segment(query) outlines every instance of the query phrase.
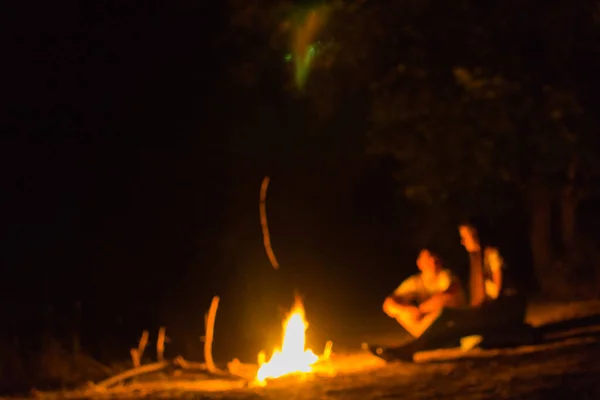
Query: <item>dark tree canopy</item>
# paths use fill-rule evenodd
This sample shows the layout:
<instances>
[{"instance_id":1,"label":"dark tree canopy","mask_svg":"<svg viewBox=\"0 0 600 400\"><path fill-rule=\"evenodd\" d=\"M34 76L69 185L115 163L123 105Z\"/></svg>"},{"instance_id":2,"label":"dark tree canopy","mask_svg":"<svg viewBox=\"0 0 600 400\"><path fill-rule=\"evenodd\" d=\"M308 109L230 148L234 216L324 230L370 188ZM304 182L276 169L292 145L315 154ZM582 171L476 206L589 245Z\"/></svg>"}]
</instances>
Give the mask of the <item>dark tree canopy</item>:
<instances>
[{"instance_id":1,"label":"dark tree canopy","mask_svg":"<svg viewBox=\"0 0 600 400\"><path fill-rule=\"evenodd\" d=\"M540 272L573 253L575 212L584 192L589 190L600 166L595 157L599 145L593 127L595 123L593 90L598 59L598 7L596 2L482 1L397 1L328 2L328 23L318 34L318 43L328 43L315 58L303 96L322 118L331 118L352 93L363 98L370 124L365 133L367 151L382 156L391 155L399 162L396 175L407 198L424 207L424 227L430 230L446 217L446 228L462 215L478 213L493 221L504 222L519 209L532 210L523 214L519 225L529 229L534 263ZM245 81L260 85L259 77L273 80L273 76L260 68L263 63L281 58L288 50L295 22L291 16L307 7L304 3L252 2L232 2L234 31L265 43L263 47L254 48L240 68L247 73ZM551 215L555 199L561 209L562 253L554 255L551 249ZM281 61L278 78L290 83L290 72ZM365 115L358 112L345 118L358 120Z\"/></svg>"}]
</instances>

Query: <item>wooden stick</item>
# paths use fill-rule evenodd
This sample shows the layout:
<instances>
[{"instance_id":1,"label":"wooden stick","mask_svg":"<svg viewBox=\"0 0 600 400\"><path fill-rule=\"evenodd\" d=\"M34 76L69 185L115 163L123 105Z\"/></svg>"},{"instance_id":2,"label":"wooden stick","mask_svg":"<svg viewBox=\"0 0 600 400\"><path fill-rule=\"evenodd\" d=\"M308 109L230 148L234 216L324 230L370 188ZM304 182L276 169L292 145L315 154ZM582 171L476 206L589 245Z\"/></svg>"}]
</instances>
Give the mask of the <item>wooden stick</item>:
<instances>
[{"instance_id":1,"label":"wooden stick","mask_svg":"<svg viewBox=\"0 0 600 400\"><path fill-rule=\"evenodd\" d=\"M212 300L211 305L209 309L208 314L206 314L206 331L204 345L204 351L206 366L209 372L217 373L221 372L216 368L212 356L212 344L214 332L214 325L219 301L219 297L215 296Z\"/></svg>"},{"instance_id":2,"label":"wooden stick","mask_svg":"<svg viewBox=\"0 0 600 400\"><path fill-rule=\"evenodd\" d=\"M132 361L134 368L136 368L140 367L141 364L139 354L138 349L133 348L129 350L131 355Z\"/></svg>"},{"instance_id":3,"label":"wooden stick","mask_svg":"<svg viewBox=\"0 0 600 400\"><path fill-rule=\"evenodd\" d=\"M267 190L270 180L268 176L263 179L261 186L259 208L260 218L263 236L263 241L266 252L270 262L274 269L278 269L279 265L272 249L269 232L267 220L266 209L266 198Z\"/></svg>"},{"instance_id":4,"label":"wooden stick","mask_svg":"<svg viewBox=\"0 0 600 400\"><path fill-rule=\"evenodd\" d=\"M178 356L174 361L174 365L175 364L179 366L183 369L187 369L204 370L202 371L207 370L206 364L197 362L189 361L185 360L182 356Z\"/></svg>"},{"instance_id":5,"label":"wooden stick","mask_svg":"<svg viewBox=\"0 0 600 400\"><path fill-rule=\"evenodd\" d=\"M212 392L219 391L238 390L247 386L247 380L239 379L198 379L194 380L187 380L135 382L122 386L115 386L107 388L92 387L85 389L55 392L31 391L34 396L41 399L62 399L107 398L110 396L118 395L130 397L135 394L136 398L153 393L160 392L178 391L187 392ZM147 364L144 368L154 364Z\"/></svg>"},{"instance_id":6,"label":"wooden stick","mask_svg":"<svg viewBox=\"0 0 600 400\"><path fill-rule=\"evenodd\" d=\"M231 362L227 364L228 368L228 371L217 370L215 371L208 371L206 363L203 363L185 360L183 357L179 356L172 362L176 365L180 367L184 370L197 370L206 372L207 371L211 374L219 376L224 376L235 377L244 379L248 380L247 374L244 375L238 374L236 369L232 370L231 367L232 363L235 365L239 364L239 360L235 359ZM255 368L254 375L256 372L256 366Z\"/></svg>"},{"instance_id":7,"label":"wooden stick","mask_svg":"<svg viewBox=\"0 0 600 400\"><path fill-rule=\"evenodd\" d=\"M163 362L159 362L137 367L123 372L100 382L95 385L95 388L107 388L112 386L120 382L135 376L157 371L166 367L170 364L164 360Z\"/></svg>"},{"instance_id":8,"label":"wooden stick","mask_svg":"<svg viewBox=\"0 0 600 400\"><path fill-rule=\"evenodd\" d=\"M158 332L157 347L157 360L160 362L164 360L164 352L165 332L165 327L160 327Z\"/></svg>"},{"instance_id":9,"label":"wooden stick","mask_svg":"<svg viewBox=\"0 0 600 400\"><path fill-rule=\"evenodd\" d=\"M244 364L239 361L239 359L235 358L231 361L227 365L228 370L231 375L244 379L248 381L253 381L256 377L257 372L260 365L254 364Z\"/></svg>"},{"instance_id":10,"label":"wooden stick","mask_svg":"<svg viewBox=\"0 0 600 400\"><path fill-rule=\"evenodd\" d=\"M147 345L149 336L149 332L146 330L144 330L138 344L138 349L137 349L140 361L140 363L145 349Z\"/></svg>"}]
</instances>

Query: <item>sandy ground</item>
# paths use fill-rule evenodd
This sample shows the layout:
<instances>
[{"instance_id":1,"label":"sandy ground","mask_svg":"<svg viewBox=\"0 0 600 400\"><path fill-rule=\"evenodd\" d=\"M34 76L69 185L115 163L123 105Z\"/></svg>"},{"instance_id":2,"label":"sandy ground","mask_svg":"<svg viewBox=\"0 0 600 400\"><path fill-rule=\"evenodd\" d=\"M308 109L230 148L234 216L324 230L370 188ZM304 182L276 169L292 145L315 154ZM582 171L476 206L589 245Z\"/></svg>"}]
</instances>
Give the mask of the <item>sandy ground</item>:
<instances>
[{"instance_id":1,"label":"sandy ground","mask_svg":"<svg viewBox=\"0 0 600 400\"><path fill-rule=\"evenodd\" d=\"M425 363L386 363L365 352L336 355L332 361L336 376L318 375L300 381L292 378L272 382L265 388L229 393L205 395L202 399L293 399L297 400L322 399L346 399L350 400L383 399L493 399L501 398L522 399L566 398L577 399L600 399L600 326L592 326L572 331L577 336L550 344L535 346L523 346L515 349L485 351L477 349L465 354L449 351L421 353L417 358ZM527 313L530 324L537 325L600 313L600 302L532 305Z\"/></svg>"},{"instance_id":2,"label":"sandy ground","mask_svg":"<svg viewBox=\"0 0 600 400\"><path fill-rule=\"evenodd\" d=\"M596 341L579 340L579 343L571 343L555 349L468 360L460 360L435 364L390 364L370 371L327 379L321 378L299 384L290 384L280 388L279 384L255 393L247 398L276 399L392 399L430 399L451 398L455 399L530 398L600 398L600 365L596 361L600 355L600 344Z\"/></svg>"},{"instance_id":3,"label":"sandy ground","mask_svg":"<svg viewBox=\"0 0 600 400\"><path fill-rule=\"evenodd\" d=\"M329 365L323 365L318 373L300 378L292 377L271 381L266 387L235 389L210 392L165 390L161 392L143 394L132 392L115 396L111 398L168 398L237 400L242 399L294 400L331 399L365 400L370 399L492 399L500 398L523 399L567 398L576 399L600 399L600 325L577 330L578 335L552 344L533 346L524 346L508 350L474 350L468 353L448 351L421 353L417 360L428 362L410 363L386 363L366 352L355 349L351 352L343 351L333 355ZM535 325L589 315L600 314L600 302L566 304L533 304L528 311L528 321ZM388 335L389 342L398 341L398 329ZM373 340L385 340L385 332L375 332Z\"/></svg>"},{"instance_id":4,"label":"sandy ground","mask_svg":"<svg viewBox=\"0 0 600 400\"><path fill-rule=\"evenodd\" d=\"M147 396L132 395L115 398L164 398L216 400L288 400L345 399L349 400L386 399L540 399L552 398L593 399L600 398L600 363L596 362L600 354L600 342L598 337L588 337L564 342L553 347L523 348L486 356L482 354L474 358L426 364L402 363L385 364L373 356L363 353L336 356L334 362L338 368L338 376L316 375L306 378L289 378L272 381L266 388L241 389L210 393L198 393L170 391Z\"/></svg>"}]
</instances>

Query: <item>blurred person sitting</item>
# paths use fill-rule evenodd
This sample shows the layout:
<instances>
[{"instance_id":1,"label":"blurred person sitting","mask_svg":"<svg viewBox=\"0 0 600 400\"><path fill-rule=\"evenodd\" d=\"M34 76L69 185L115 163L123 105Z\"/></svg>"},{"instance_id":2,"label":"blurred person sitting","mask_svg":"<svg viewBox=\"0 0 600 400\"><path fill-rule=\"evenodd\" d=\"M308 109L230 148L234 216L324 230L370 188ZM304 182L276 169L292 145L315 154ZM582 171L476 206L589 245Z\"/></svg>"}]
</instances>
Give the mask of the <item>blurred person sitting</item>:
<instances>
[{"instance_id":1,"label":"blurred person sitting","mask_svg":"<svg viewBox=\"0 0 600 400\"><path fill-rule=\"evenodd\" d=\"M470 302L472 306L478 306L484 303L498 299L502 293L511 291L507 283L504 278L505 268L505 263L497 248L489 245L482 245L479 232L472 223L468 222L459 225L459 233L461 238L461 242L469 254L471 271L470 272L471 289L470 290Z\"/></svg>"},{"instance_id":2,"label":"blurred person sitting","mask_svg":"<svg viewBox=\"0 0 600 400\"><path fill-rule=\"evenodd\" d=\"M413 337L417 338L421 336L441 314L444 308L463 307L466 303L463 289L458 278L447 269L443 269L439 258L427 249L423 249L420 253L416 262L420 272L411 276L399 285L392 295L388 296L383 304L383 310L389 316L396 319Z\"/></svg>"},{"instance_id":3,"label":"blurred person sitting","mask_svg":"<svg viewBox=\"0 0 600 400\"><path fill-rule=\"evenodd\" d=\"M469 298L471 308L481 309L480 318L489 319L489 324L495 324L499 326L503 324L520 324L525 320L526 304L526 297L524 292L518 290L507 266L497 247L491 246L489 238L491 234L485 228L485 224L480 222L476 224L470 221L458 225L462 243L469 255L470 265L470 283Z\"/></svg>"}]
</instances>

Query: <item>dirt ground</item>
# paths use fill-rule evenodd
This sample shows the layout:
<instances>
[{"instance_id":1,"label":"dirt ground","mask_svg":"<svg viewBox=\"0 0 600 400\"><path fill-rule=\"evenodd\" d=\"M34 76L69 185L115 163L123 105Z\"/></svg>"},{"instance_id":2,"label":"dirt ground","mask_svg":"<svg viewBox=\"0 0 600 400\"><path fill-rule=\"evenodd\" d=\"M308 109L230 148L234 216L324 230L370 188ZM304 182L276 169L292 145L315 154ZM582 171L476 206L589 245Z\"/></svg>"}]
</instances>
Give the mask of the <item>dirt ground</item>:
<instances>
[{"instance_id":1,"label":"dirt ground","mask_svg":"<svg viewBox=\"0 0 600 400\"><path fill-rule=\"evenodd\" d=\"M466 354L458 352L453 355L447 351L423 353L417 359L418 363L386 363L364 351L343 352L332 356L330 370L324 369L318 373L301 379L292 377L273 381L263 388L249 388L208 393L167 391L142 395L134 393L111 398L162 398L239 400L244 399L294 400L333 399L363 400L372 399L495 399L499 398L522 399L566 398L577 399L595 399L600 397L600 325L576 329L566 338L551 344L528 346L507 350L475 350ZM547 304L531 306L527 319L536 326L560 320L600 313L600 302L573 304ZM385 339L385 332L377 332L378 339ZM389 336L397 339L397 332Z\"/></svg>"},{"instance_id":2,"label":"dirt ground","mask_svg":"<svg viewBox=\"0 0 600 400\"><path fill-rule=\"evenodd\" d=\"M313 381L281 388L272 387L247 397L266 399L380 399L439 399L443 398L462 399L512 398L519 399L554 398L592 399L600 398L600 365L597 361L600 354L600 342L581 339L577 342L566 344L558 348L518 354L497 355L493 357L421 365L401 363L387 365L372 371L327 379L317 379Z\"/></svg>"},{"instance_id":3,"label":"dirt ground","mask_svg":"<svg viewBox=\"0 0 600 400\"><path fill-rule=\"evenodd\" d=\"M342 371L335 376L314 376L300 380L295 378L282 379L272 382L265 388L243 389L210 393L168 392L146 396L126 396L130 398L163 398L217 400L308 400L427 399L544 399L549 398L600 399L600 365L597 361L600 356L600 337L589 336L566 341L550 347L541 346L487 354L482 353L472 358L426 364L406 363L384 364L374 357L363 353L339 356L335 361Z\"/></svg>"}]
</instances>

